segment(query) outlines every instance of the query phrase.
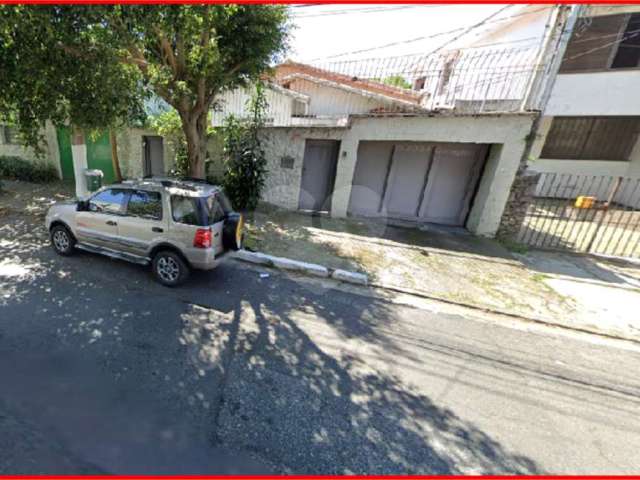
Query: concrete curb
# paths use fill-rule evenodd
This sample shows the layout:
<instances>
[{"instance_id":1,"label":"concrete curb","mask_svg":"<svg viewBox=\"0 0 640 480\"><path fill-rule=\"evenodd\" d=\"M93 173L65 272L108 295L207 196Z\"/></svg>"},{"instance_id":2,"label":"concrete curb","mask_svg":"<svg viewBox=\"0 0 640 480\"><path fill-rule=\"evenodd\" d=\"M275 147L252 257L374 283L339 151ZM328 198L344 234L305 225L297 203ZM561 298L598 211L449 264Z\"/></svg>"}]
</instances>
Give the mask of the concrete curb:
<instances>
[{"instance_id":1,"label":"concrete curb","mask_svg":"<svg viewBox=\"0 0 640 480\"><path fill-rule=\"evenodd\" d=\"M240 250L234 253L234 258L241 261L286 270L294 271L311 275L323 278L331 278L335 280L351 283L364 286L368 285L368 278L366 274L339 269L331 269L321 265L299 261L287 258L269 255L259 252L252 252L245 250Z\"/></svg>"},{"instance_id":2,"label":"concrete curb","mask_svg":"<svg viewBox=\"0 0 640 480\"><path fill-rule=\"evenodd\" d=\"M518 320L581 333L600 336L614 340L631 342L637 345L640 344L640 339L623 335L616 332L608 332L597 329L558 323L551 319L527 316L471 303L462 302L428 294L414 289L396 287L375 282L369 283L367 275L365 274L338 269L334 270L320 265L303 262L281 257L277 257L258 252L250 252L243 249L234 253L234 258L246 262L286 270L290 270L325 278L329 278L361 286L368 286L378 289L416 296L428 300L479 311L490 314L511 318Z\"/></svg>"},{"instance_id":3,"label":"concrete curb","mask_svg":"<svg viewBox=\"0 0 640 480\"><path fill-rule=\"evenodd\" d=\"M525 322L542 325L549 327L603 337L618 341L624 341L639 345L640 343L640 338L627 336L621 333L604 331L597 328L590 328L586 326L581 326L559 323L551 319L539 317L527 316L494 308L479 305L471 303L457 301L433 295L430 295L420 291L408 288L401 288L372 282L371 287L403 294L419 297L428 300L479 311L484 313L506 317Z\"/></svg>"}]
</instances>

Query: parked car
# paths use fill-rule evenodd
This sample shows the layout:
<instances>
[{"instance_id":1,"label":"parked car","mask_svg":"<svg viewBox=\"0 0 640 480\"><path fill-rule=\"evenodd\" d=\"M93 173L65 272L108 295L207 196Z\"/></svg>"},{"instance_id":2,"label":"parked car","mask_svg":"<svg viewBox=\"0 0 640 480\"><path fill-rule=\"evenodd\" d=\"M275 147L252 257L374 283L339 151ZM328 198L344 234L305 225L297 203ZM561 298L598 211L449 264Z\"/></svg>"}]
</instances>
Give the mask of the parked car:
<instances>
[{"instance_id":1,"label":"parked car","mask_svg":"<svg viewBox=\"0 0 640 480\"><path fill-rule=\"evenodd\" d=\"M71 255L76 248L145 265L151 264L154 277L165 286L177 286L188 278L191 269L211 270L218 265L227 252L242 248L243 237L243 216L232 209L231 205L221 188L202 181L192 180L180 180L156 177L125 181L104 187L87 198L56 203L47 211L46 222L53 248L61 255Z\"/></svg>"}]
</instances>

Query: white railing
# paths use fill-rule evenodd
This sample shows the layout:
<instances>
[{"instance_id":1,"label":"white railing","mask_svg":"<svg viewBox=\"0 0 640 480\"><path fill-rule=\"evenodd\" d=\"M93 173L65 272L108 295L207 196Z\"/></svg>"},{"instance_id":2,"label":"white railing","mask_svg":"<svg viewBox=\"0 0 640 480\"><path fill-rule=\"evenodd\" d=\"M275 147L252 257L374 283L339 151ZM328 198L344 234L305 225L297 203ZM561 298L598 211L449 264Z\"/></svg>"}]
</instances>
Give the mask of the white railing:
<instances>
[{"instance_id":1,"label":"white railing","mask_svg":"<svg viewBox=\"0 0 640 480\"><path fill-rule=\"evenodd\" d=\"M349 117L355 115L417 114L445 110L453 112L478 114L495 112L510 113L522 111L535 70L537 47L493 50L477 48L424 56L416 55L310 64L288 62L278 66L269 82L267 98L269 105L267 115L273 126L345 126ZM219 125L228 114L244 117L246 103L250 95L249 91L228 92L219 99L219 110L214 113L214 125Z\"/></svg>"}]
</instances>

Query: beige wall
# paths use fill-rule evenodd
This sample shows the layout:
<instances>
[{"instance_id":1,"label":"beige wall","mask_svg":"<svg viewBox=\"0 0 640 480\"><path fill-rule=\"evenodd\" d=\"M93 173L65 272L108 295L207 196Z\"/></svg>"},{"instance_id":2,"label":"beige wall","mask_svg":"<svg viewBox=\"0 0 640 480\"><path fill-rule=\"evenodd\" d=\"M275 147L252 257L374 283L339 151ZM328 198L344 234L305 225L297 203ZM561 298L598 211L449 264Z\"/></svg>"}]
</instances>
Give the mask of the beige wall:
<instances>
[{"instance_id":1,"label":"beige wall","mask_svg":"<svg viewBox=\"0 0 640 480\"><path fill-rule=\"evenodd\" d=\"M151 130L139 128L127 128L118 130L116 134L118 157L120 164L121 172L124 178L134 178L143 176L143 136L156 136L157 134ZM167 142L163 141L163 156L165 172L167 172L174 167L174 155Z\"/></svg>"},{"instance_id":2,"label":"beige wall","mask_svg":"<svg viewBox=\"0 0 640 480\"><path fill-rule=\"evenodd\" d=\"M34 162L48 163L52 165L56 168L59 178L61 175L58 146L55 127L48 121L43 130L45 140L43 157L38 159L33 149L17 144L5 144L3 132L0 130L0 156L15 156L20 157L28 161Z\"/></svg>"},{"instance_id":3,"label":"beige wall","mask_svg":"<svg viewBox=\"0 0 640 480\"><path fill-rule=\"evenodd\" d=\"M265 151L267 155L269 172L263 200L291 209L297 209L305 143L306 138L341 140L332 206L332 216L346 216L357 158L358 145L360 141L422 141L497 144L493 148L470 213L467 227L474 233L490 236L495 235L514 178L524 150L525 139L531 129L532 117L523 115L488 116L354 118L350 127L345 129L304 129L296 128L268 129ZM294 169L285 169L280 166L280 159L284 156L291 156L294 160Z\"/></svg>"}]
</instances>

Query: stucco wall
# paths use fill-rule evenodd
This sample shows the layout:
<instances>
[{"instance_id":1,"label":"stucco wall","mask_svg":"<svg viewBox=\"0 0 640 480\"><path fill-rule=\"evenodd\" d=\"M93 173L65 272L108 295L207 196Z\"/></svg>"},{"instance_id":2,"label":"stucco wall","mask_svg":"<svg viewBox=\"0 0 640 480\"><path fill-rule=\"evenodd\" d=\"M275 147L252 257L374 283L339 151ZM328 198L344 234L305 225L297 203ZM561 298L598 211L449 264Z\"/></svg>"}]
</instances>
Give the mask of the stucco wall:
<instances>
[{"instance_id":1,"label":"stucco wall","mask_svg":"<svg viewBox=\"0 0 640 480\"><path fill-rule=\"evenodd\" d=\"M124 178L134 178L143 176L143 136L156 136L157 134L150 130L138 128L119 129L116 134L118 157L122 174ZM167 172L174 167L174 156L173 152L166 141L163 141L163 157L165 172Z\"/></svg>"},{"instance_id":2,"label":"stucco wall","mask_svg":"<svg viewBox=\"0 0 640 480\"><path fill-rule=\"evenodd\" d=\"M354 118L350 127L345 129L325 129L275 128L269 129L265 139L265 151L267 155L269 173L263 199L286 208L296 209L298 205L305 142L307 138L341 140L331 212L333 216L346 216L357 158L358 142L367 140L458 142L494 144L469 216L467 227L474 233L491 236L495 234L514 178L524 150L525 138L531 129L532 117L520 115L498 116ZM282 168L280 164L282 156L291 156L294 160L293 169Z\"/></svg>"},{"instance_id":3,"label":"stucco wall","mask_svg":"<svg viewBox=\"0 0 640 480\"><path fill-rule=\"evenodd\" d=\"M45 140L43 157L38 159L33 149L17 144L5 144L3 132L0 131L0 156L15 156L20 157L28 161L35 162L49 163L55 167L61 179L61 175L58 146L55 127L48 121L43 130Z\"/></svg>"},{"instance_id":4,"label":"stucco wall","mask_svg":"<svg viewBox=\"0 0 640 480\"><path fill-rule=\"evenodd\" d=\"M569 116L590 115L640 115L640 96L637 92L640 84L640 70L615 70L613 71L586 73L559 74L544 112L545 116L554 116L565 115Z\"/></svg>"},{"instance_id":5,"label":"stucco wall","mask_svg":"<svg viewBox=\"0 0 640 480\"><path fill-rule=\"evenodd\" d=\"M533 118L529 116L519 115L497 116L416 117L382 118L369 118L355 119L351 128L344 137L338 163L338 170L332 213L337 216L346 215L356 161L357 143L362 140L394 140L478 143L501 145L492 147L479 187L468 218L467 228L477 234L491 236L496 234L509 192L525 147L525 138L529 132Z\"/></svg>"}]
</instances>

